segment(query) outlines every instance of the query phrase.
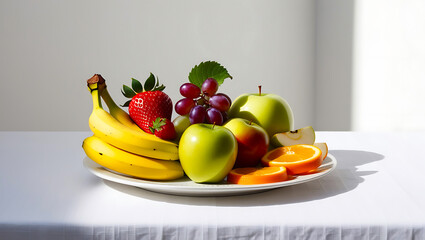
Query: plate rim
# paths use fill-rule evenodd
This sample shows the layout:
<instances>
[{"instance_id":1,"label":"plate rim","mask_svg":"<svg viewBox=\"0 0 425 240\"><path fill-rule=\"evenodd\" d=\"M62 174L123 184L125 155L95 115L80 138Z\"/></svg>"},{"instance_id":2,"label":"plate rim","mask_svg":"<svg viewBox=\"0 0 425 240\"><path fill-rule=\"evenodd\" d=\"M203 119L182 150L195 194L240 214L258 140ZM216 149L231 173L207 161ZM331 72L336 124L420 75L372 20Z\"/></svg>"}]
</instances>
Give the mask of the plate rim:
<instances>
[{"instance_id":1,"label":"plate rim","mask_svg":"<svg viewBox=\"0 0 425 240\"><path fill-rule=\"evenodd\" d=\"M117 173L98 164L87 156L83 157L83 165L93 174L99 178L125 185L132 186L150 191L158 192L166 194L193 196L211 196L229 193L239 195L238 193L247 192L253 192L264 191L283 187L296 185L316 180L325 176L332 172L337 167L337 160L332 154L328 153L324 161L329 160L324 164L323 164L318 168L329 167L320 172L307 175L300 175L297 177L308 176L307 178L297 179L280 182L263 184L243 185L223 183L214 184L194 183L190 183L196 185L178 185L176 182L182 179L178 179L169 181L157 181L141 179ZM185 176L186 180L182 183L190 182L191 180Z\"/></svg>"}]
</instances>

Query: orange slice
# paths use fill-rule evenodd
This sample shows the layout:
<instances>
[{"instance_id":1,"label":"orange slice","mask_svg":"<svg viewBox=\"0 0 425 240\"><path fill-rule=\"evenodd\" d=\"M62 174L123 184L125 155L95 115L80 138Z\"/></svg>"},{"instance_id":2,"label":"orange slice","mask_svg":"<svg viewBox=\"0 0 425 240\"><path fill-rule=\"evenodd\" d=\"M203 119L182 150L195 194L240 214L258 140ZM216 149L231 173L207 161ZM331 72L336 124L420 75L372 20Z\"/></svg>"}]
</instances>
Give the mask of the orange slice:
<instances>
[{"instance_id":1,"label":"orange slice","mask_svg":"<svg viewBox=\"0 0 425 240\"><path fill-rule=\"evenodd\" d=\"M264 166L282 166L287 168L288 174L301 174L316 169L321 165L322 161L322 152L318 147L311 145L303 144L299 144L301 145L296 145L284 147L280 147L270 151L265 155L263 157L261 161Z\"/></svg>"},{"instance_id":2,"label":"orange slice","mask_svg":"<svg viewBox=\"0 0 425 240\"><path fill-rule=\"evenodd\" d=\"M287 173L285 167L265 167L261 168L238 168L231 170L227 177L227 182L237 184L245 185L270 183L279 182L287 180Z\"/></svg>"}]
</instances>

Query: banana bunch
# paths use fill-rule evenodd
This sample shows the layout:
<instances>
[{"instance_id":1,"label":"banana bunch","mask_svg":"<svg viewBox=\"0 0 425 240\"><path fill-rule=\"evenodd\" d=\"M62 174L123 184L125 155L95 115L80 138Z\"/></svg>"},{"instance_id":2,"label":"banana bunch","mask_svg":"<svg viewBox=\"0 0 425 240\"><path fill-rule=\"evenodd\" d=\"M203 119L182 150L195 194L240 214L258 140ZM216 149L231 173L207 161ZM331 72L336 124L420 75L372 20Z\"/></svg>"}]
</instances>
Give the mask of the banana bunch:
<instances>
[{"instance_id":1,"label":"banana bunch","mask_svg":"<svg viewBox=\"0 0 425 240\"><path fill-rule=\"evenodd\" d=\"M89 158L101 165L107 168L117 172L141 178L155 180L170 180L182 177L184 173L179 161L169 161L172 160L178 160L178 145L174 142L163 140L142 130L134 123L126 112L117 106L107 91L105 81L100 75L97 74L87 81L88 88L92 96L93 104L93 110L89 118L89 125L94 135L85 139L83 143L83 148ZM102 107L101 96L108 106L109 112L105 111Z\"/></svg>"}]
</instances>

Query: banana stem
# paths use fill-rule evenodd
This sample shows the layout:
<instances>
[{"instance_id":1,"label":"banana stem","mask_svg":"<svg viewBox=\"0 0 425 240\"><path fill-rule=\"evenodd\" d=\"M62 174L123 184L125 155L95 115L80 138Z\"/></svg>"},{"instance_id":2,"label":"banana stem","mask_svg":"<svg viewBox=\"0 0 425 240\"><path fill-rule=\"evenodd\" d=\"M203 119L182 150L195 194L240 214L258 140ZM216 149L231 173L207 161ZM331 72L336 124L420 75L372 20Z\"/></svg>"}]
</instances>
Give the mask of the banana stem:
<instances>
[{"instance_id":1,"label":"banana stem","mask_svg":"<svg viewBox=\"0 0 425 240\"><path fill-rule=\"evenodd\" d=\"M102 105L99 92L103 90L106 87L104 78L99 74L94 74L91 78L87 80L87 83L88 87L93 99L93 109L100 108L102 108Z\"/></svg>"},{"instance_id":2,"label":"banana stem","mask_svg":"<svg viewBox=\"0 0 425 240\"><path fill-rule=\"evenodd\" d=\"M117 104L114 102L107 89L106 86L105 87L102 92L101 95L101 96L107 104L109 109L114 109L114 110L118 108L119 108Z\"/></svg>"},{"instance_id":3,"label":"banana stem","mask_svg":"<svg viewBox=\"0 0 425 240\"><path fill-rule=\"evenodd\" d=\"M98 88L98 84L96 83L94 84L88 84L89 91L91 92L93 103L93 109L102 108L102 105Z\"/></svg>"}]
</instances>

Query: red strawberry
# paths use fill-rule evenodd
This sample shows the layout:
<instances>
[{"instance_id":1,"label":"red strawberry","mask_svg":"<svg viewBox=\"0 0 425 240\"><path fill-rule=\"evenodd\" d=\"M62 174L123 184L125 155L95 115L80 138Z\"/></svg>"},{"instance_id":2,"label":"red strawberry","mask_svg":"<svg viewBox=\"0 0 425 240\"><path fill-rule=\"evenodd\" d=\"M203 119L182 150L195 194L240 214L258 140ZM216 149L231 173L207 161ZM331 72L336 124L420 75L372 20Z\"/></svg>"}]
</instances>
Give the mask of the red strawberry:
<instances>
[{"instance_id":1,"label":"red strawberry","mask_svg":"<svg viewBox=\"0 0 425 240\"><path fill-rule=\"evenodd\" d=\"M168 95L160 91L148 91L137 94L133 97L129 105L129 114L133 121L141 128L146 132L150 132L149 126L150 128L153 122L158 118L162 118L171 119L172 112L173 106L171 99Z\"/></svg>"},{"instance_id":2,"label":"red strawberry","mask_svg":"<svg viewBox=\"0 0 425 240\"><path fill-rule=\"evenodd\" d=\"M132 89L124 84L122 92L127 98L132 98L122 106L129 106L128 112L131 118L141 129L148 133L152 133L150 129L153 125L153 122L158 118L164 118L171 120L173 105L169 96L161 91L166 87L162 85L160 87L157 79L156 80L152 73L151 74L144 84L144 91L142 85L137 79L132 79Z\"/></svg>"},{"instance_id":3,"label":"red strawberry","mask_svg":"<svg viewBox=\"0 0 425 240\"><path fill-rule=\"evenodd\" d=\"M158 118L154 121L153 122L152 127L150 127L150 131L156 136L162 139L169 140L176 138L176 132L173 124L171 121L171 120L164 118Z\"/></svg>"}]
</instances>

